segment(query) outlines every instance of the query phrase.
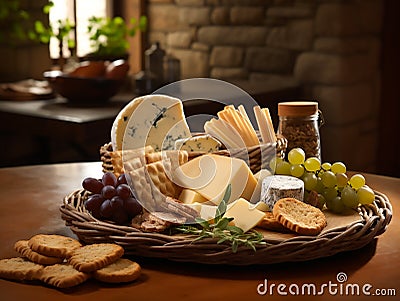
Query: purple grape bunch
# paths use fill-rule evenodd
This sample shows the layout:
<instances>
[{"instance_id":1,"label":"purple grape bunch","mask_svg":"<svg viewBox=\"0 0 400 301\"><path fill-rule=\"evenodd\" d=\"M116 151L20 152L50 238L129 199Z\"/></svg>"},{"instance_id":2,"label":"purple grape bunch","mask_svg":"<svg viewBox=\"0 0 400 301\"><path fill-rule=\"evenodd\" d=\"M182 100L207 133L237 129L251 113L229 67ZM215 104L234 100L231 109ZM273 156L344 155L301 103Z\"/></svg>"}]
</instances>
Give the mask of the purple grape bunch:
<instances>
[{"instance_id":1,"label":"purple grape bunch","mask_svg":"<svg viewBox=\"0 0 400 301\"><path fill-rule=\"evenodd\" d=\"M82 187L92 193L84 203L85 207L95 218L112 221L118 224L126 224L134 217L142 212L142 207L132 194L124 173L117 178L112 172L107 172L103 174L102 179L98 179L91 177L85 178L82 183Z\"/></svg>"}]
</instances>

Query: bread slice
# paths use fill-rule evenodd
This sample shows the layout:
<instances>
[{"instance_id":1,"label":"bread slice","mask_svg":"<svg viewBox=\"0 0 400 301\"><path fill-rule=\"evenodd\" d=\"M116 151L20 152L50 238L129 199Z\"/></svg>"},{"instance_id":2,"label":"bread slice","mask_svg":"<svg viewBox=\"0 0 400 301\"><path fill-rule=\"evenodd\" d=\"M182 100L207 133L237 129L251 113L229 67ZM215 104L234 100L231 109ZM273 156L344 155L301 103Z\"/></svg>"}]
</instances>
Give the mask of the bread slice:
<instances>
[{"instance_id":1,"label":"bread slice","mask_svg":"<svg viewBox=\"0 0 400 301\"><path fill-rule=\"evenodd\" d=\"M318 235L327 224L327 221L325 216L321 210L317 208L293 198L283 198L278 200L275 204L273 208L273 214L276 220L283 224L287 228L299 234L306 235Z\"/></svg>"}]
</instances>

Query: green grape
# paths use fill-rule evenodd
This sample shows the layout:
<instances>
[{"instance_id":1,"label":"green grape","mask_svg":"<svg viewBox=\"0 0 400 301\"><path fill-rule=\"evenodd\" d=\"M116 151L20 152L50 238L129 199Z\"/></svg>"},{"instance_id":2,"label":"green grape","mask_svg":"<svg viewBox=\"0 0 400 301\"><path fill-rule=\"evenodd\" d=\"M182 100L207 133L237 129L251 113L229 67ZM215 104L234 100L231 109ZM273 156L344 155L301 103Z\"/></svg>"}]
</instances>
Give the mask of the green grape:
<instances>
[{"instance_id":1,"label":"green grape","mask_svg":"<svg viewBox=\"0 0 400 301\"><path fill-rule=\"evenodd\" d=\"M319 193L318 196L318 208L322 210L324 205L325 205L326 201L324 196L323 195Z\"/></svg>"},{"instance_id":2,"label":"green grape","mask_svg":"<svg viewBox=\"0 0 400 301\"><path fill-rule=\"evenodd\" d=\"M310 191L315 189L316 186L318 181L317 176L313 173L305 173L302 178L302 179L304 183L304 187L305 189Z\"/></svg>"},{"instance_id":3,"label":"green grape","mask_svg":"<svg viewBox=\"0 0 400 301\"><path fill-rule=\"evenodd\" d=\"M336 175L337 185L340 189L340 187L344 187L346 186L348 182L348 178L346 174L344 173L337 173Z\"/></svg>"},{"instance_id":4,"label":"green grape","mask_svg":"<svg viewBox=\"0 0 400 301\"><path fill-rule=\"evenodd\" d=\"M295 165L291 165L290 167L290 171L291 175L296 177L299 178L304 174L304 168L301 164L297 164Z\"/></svg>"},{"instance_id":5,"label":"green grape","mask_svg":"<svg viewBox=\"0 0 400 301\"><path fill-rule=\"evenodd\" d=\"M351 208L355 208L357 207L359 203L359 199L358 198L357 193L354 189L349 186L345 186L341 192L341 196L343 204L347 207Z\"/></svg>"},{"instance_id":6,"label":"green grape","mask_svg":"<svg viewBox=\"0 0 400 301\"><path fill-rule=\"evenodd\" d=\"M288 154L288 160L290 164L296 165L304 163L305 159L305 153L303 149L299 148L294 148L290 150Z\"/></svg>"},{"instance_id":7,"label":"green grape","mask_svg":"<svg viewBox=\"0 0 400 301\"><path fill-rule=\"evenodd\" d=\"M375 195L372 189L366 185L364 185L357 190L357 194L359 202L362 204L371 204L375 199Z\"/></svg>"},{"instance_id":8,"label":"green grape","mask_svg":"<svg viewBox=\"0 0 400 301\"><path fill-rule=\"evenodd\" d=\"M321 165L321 166L324 171L328 171L331 170L331 164L328 162L326 162Z\"/></svg>"},{"instance_id":9,"label":"green grape","mask_svg":"<svg viewBox=\"0 0 400 301\"><path fill-rule=\"evenodd\" d=\"M342 200L340 196L337 196L335 197L329 201L328 200L326 204L328 208L328 209L336 213L342 213L346 208L342 201Z\"/></svg>"},{"instance_id":10,"label":"green grape","mask_svg":"<svg viewBox=\"0 0 400 301\"><path fill-rule=\"evenodd\" d=\"M316 157L309 157L304 163L304 167L305 167L307 171L314 172L320 169L321 165L321 164L320 160Z\"/></svg>"},{"instance_id":11,"label":"green grape","mask_svg":"<svg viewBox=\"0 0 400 301\"><path fill-rule=\"evenodd\" d=\"M276 171L275 169L276 174L281 175L291 175L290 170L290 163L286 161L280 161L282 162L278 162L276 166Z\"/></svg>"},{"instance_id":12,"label":"green grape","mask_svg":"<svg viewBox=\"0 0 400 301\"><path fill-rule=\"evenodd\" d=\"M269 166L272 172L275 172L277 164L280 162L281 162L284 160L280 157L274 157L274 159L273 157L269 163Z\"/></svg>"},{"instance_id":13,"label":"green grape","mask_svg":"<svg viewBox=\"0 0 400 301\"><path fill-rule=\"evenodd\" d=\"M337 190L334 188L326 188L324 189L322 194L327 202L333 200L337 195Z\"/></svg>"},{"instance_id":14,"label":"green grape","mask_svg":"<svg viewBox=\"0 0 400 301\"><path fill-rule=\"evenodd\" d=\"M322 194L325 187L324 186L322 182L321 177L317 177L317 184L314 189L316 191L320 194Z\"/></svg>"},{"instance_id":15,"label":"green grape","mask_svg":"<svg viewBox=\"0 0 400 301\"><path fill-rule=\"evenodd\" d=\"M331 171L327 171L321 174L321 180L324 186L328 188L331 188L336 186L337 180L335 174Z\"/></svg>"},{"instance_id":16,"label":"green grape","mask_svg":"<svg viewBox=\"0 0 400 301\"><path fill-rule=\"evenodd\" d=\"M350 185L356 190L365 185L365 179L363 175L359 174L356 174L352 176L349 181Z\"/></svg>"},{"instance_id":17,"label":"green grape","mask_svg":"<svg viewBox=\"0 0 400 301\"><path fill-rule=\"evenodd\" d=\"M333 163L331 167L331 171L335 173L335 174L338 173L346 173L346 169L347 171L345 164L341 162L337 162Z\"/></svg>"}]
</instances>

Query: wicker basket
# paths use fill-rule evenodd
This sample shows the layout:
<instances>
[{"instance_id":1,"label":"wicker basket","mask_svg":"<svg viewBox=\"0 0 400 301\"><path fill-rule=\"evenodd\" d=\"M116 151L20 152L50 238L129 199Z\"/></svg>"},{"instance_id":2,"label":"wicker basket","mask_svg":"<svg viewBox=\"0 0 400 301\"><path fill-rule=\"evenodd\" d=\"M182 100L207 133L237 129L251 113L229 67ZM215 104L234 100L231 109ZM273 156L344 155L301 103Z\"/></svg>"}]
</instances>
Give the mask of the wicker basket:
<instances>
[{"instance_id":1,"label":"wicker basket","mask_svg":"<svg viewBox=\"0 0 400 301\"><path fill-rule=\"evenodd\" d=\"M85 190L77 190L66 196L60 209L62 218L71 229L83 242L88 243L112 242L123 246L127 255L169 259L168 260L213 264L245 265L274 263L294 261L304 261L332 255L341 252L361 248L385 231L392 217L392 207L387 197L383 193L375 192L376 197L373 204L362 206L358 209L361 219L344 226L328 230L317 236L296 236L288 239L264 238L266 245L259 245L256 252L246 247L240 247L235 254L229 244L217 244L215 239L205 239L194 242L195 236L187 235L172 235L143 232L132 227L118 225L96 219L88 213L84 207L83 203L88 194Z\"/></svg>"},{"instance_id":2,"label":"wicker basket","mask_svg":"<svg viewBox=\"0 0 400 301\"><path fill-rule=\"evenodd\" d=\"M287 140L282 136L278 135L276 144L261 144L253 147L227 150L220 150L213 153L216 154L234 157L242 159L246 161L253 173L257 173L261 168L265 168L272 156L284 157L287 145ZM100 147L100 154L103 172L111 171L118 176L120 174L124 172L123 169L122 151L113 151L111 143L108 143ZM189 154L189 159L205 154L204 152L193 152Z\"/></svg>"}]
</instances>

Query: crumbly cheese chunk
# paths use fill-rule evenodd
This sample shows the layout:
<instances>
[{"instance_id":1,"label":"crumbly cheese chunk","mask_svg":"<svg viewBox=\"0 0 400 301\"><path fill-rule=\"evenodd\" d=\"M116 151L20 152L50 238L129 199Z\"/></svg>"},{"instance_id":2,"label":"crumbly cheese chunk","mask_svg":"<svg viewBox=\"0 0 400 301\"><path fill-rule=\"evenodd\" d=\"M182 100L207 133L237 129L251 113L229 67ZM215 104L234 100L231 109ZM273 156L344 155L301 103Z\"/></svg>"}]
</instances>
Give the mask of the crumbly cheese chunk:
<instances>
[{"instance_id":1,"label":"crumbly cheese chunk","mask_svg":"<svg viewBox=\"0 0 400 301\"><path fill-rule=\"evenodd\" d=\"M220 142L211 136L211 135L206 134L204 135L200 135L192 137L185 139L178 139L175 143L175 149L180 150L185 150L189 152L198 152L196 151L205 152L211 152L218 151L221 147L222 146Z\"/></svg>"}]
</instances>

